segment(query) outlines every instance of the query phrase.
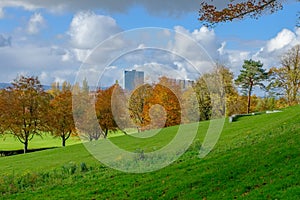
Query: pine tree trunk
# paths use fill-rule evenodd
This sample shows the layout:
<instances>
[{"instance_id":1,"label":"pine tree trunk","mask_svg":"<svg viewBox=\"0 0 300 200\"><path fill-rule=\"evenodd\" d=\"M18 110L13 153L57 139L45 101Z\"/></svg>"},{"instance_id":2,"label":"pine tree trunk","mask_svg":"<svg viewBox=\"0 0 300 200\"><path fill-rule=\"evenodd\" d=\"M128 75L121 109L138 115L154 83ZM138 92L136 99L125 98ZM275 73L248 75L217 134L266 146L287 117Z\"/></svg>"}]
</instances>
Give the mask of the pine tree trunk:
<instances>
[{"instance_id":1,"label":"pine tree trunk","mask_svg":"<svg viewBox=\"0 0 300 200\"><path fill-rule=\"evenodd\" d=\"M249 114L250 113L251 99L252 85L250 85L248 93L248 97L247 110L247 114Z\"/></svg>"}]
</instances>

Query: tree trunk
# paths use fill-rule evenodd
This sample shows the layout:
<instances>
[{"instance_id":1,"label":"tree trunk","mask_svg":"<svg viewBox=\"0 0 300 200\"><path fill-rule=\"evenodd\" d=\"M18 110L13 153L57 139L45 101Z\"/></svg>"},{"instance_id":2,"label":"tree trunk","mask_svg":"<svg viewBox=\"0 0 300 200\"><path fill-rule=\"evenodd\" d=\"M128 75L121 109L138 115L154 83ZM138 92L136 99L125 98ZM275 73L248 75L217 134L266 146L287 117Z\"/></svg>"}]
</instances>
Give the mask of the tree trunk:
<instances>
[{"instance_id":1,"label":"tree trunk","mask_svg":"<svg viewBox=\"0 0 300 200\"><path fill-rule=\"evenodd\" d=\"M106 140L108 133L108 129L105 129L105 133L104 137Z\"/></svg>"},{"instance_id":2,"label":"tree trunk","mask_svg":"<svg viewBox=\"0 0 300 200\"><path fill-rule=\"evenodd\" d=\"M61 137L62 139L62 146L65 147L66 141L65 137Z\"/></svg>"},{"instance_id":3,"label":"tree trunk","mask_svg":"<svg viewBox=\"0 0 300 200\"><path fill-rule=\"evenodd\" d=\"M28 140L26 139L24 143L24 154L26 154L28 150Z\"/></svg>"},{"instance_id":4,"label":"tree trunk","mask_svg":"<svg viewBox=\"0 0 300 200\"><path fill-rule=\"evenodd\" d=\"M250 85L248 93L248 99L247 110L247 114L251 113L250 112L251 99L252 85Z\"/></svg>"}]
</instances>

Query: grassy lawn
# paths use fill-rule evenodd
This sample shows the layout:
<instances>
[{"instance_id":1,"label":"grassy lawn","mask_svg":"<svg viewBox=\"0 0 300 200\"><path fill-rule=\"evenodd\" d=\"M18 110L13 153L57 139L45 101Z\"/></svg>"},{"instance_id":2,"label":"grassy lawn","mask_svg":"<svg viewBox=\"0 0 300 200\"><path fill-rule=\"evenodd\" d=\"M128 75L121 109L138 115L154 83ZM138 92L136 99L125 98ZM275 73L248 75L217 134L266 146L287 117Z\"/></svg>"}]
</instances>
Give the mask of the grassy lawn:
<instances>
[{"instance_id":1,"label":"grassy lawn","mask_svg":"<svg viewBox=\"0 0 300 200\"><path fill-rule=\"evenodd\" d=\"M60 138L55 138L52 136L48 134L44 134L41 136L34 136L34 137L29 143L29 149L47 148L56 147L61 147L62 143ZM0 150L5 150L3 151L10 150L16 150L23 149L23 145L17 138L10 135L0 136ZM82 143L82 142L79 137L71 137L67 140L66 144L67 146ZM124 136L124 133L120 131L116 132L113 132L109 134L108 138L116 137L120 136ZM136 131L134 129L130 129L126 131L128 134L132 134Z\"/></svg>"},{"instance_id":2,"label":"grassy lawn","mask_svg":"<svg viewBox=\"0 0 300 200\"><path fill-rule=\"evenodd\" d=\"M231 123L226 122L221 136L215 148L203 159L199 159L199 148L198 143L203 141L209 122L200 122L197 138L188 151L172 164L160 170L148 173L134 174L121 172L104 166L91 156L82 144L71 145L64 148L59 148L21 155L0 158L0 191L3 199L129 199L299 199L300 192L300 106L284 109L281 113L266 114L239 118L237 122ZM140 149L147 151L160 148L167 144L174 136L178 127L170 127L163 130L153 137L145 139L129 136L120 136L109 138L118 146L133 151ZM87 167L82 166L83 162Z\"/></svg>"},{"instance_id":3,"label":"grassy lawn","mask_svg":"<svg viewBox=\"0 0 300 200\"><path fill-rule=\"evenodd\" d=\"M45 134L41 136L43 137L38 136L34 136L34 137L29 143L29 149L45 148L54 147L59 147L63 144L61 144L61 139L59 138L54 138L48 134ZM17 138L12 136L13 135L8 135L4 136L1 136L0 139L0 150L14 150L23 149L23 145ZM71 145L81 143L80 139L76 137L71 137L67 140L66 145Z\"/></svg>"}]
</instances>

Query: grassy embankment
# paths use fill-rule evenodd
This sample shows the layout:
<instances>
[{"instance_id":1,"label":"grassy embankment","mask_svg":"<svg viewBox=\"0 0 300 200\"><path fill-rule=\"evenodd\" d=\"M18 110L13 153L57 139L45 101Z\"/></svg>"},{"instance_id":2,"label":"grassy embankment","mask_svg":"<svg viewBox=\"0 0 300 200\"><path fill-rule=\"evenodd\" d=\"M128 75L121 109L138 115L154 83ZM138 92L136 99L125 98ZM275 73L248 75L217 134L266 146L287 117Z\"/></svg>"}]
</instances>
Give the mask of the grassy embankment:
<instances>
[{"instance_id":1,"label":"grassy embankment","mask_svg":"<svg viewBox=\"0 0 300 200\"><path fill-rule=\"evenodd\" d=\"M209 122L200 122L197 138L188 151L176 161L169 166L158 171L140 174L125 173L103 166L89 154L82 144L76 144L70 146L21 155L0 158L0 192L3 199L56 199L61 198L74 199L182 199L300 199L300 106L285 109L282 113L266 114L239 118L237 122L231 123L226 122L220 139L212 152L202 159L198 158L199 144L205 135ZM114 143L125 149L133 151L139 148L149 152L154 147L158 149L170 141L177 131L177 127L169 127L154 137L146 139L135 139L129 136L123 136L111 138Z\"/></svg>"}]
</instances>

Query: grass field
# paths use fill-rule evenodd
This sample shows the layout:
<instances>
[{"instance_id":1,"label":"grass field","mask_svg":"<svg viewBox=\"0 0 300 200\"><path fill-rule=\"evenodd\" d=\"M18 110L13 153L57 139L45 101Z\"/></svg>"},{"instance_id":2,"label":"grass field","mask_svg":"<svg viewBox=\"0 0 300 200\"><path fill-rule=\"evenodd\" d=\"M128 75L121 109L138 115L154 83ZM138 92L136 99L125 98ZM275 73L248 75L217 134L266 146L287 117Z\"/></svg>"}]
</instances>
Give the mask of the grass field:
<instances>
[{"instance_id":1,"label":"grass field","mask_svg":"<svg viewBox=\"0 0 300 200\"><path fill-rule=\"evenodd\" d=\"M35 136L29 143L29 148L32 149L44 148L55 147L59 147L63 144L61 144L61 139L59 138L54 138L48 134L45 134L41 136L43 137L37 136ZM7 135L4 137L0 137L0 150L14 150L23 149L23 144L19 142L17 138L12 136L13 135ZM76 137L72 137L68 140L67 141L67 145L71 145L81 143L80 139Z\"/></svg>"},{"instance_id":2,"label":"grass field","mask_svg":"<svg viewBox=\"0 0 300 200\"><path fill-rule=\"evenodd\" d=\"M50 135L45 133L40 136L34 136L34 137L29 143L29 149L49 148L52 147L61 147L62 143L61 138L54 138L54 137ZM0 136L0 150L6 150L4 151L11 150L18 150L23 149L23 145L17 138L10 135ZM82 143L81 139L78 137L71 137L67 140L66 144L67 146ZM121 136L125 135L124 134L124 133L120 131L116 132L112 132L108 137L109 138ZM132 129L127 130L128 134L131 134L136 130Z\"/></svg>"},{"instance_id":3,"label":"grass field","mask_svg":"<svg viewBox=\"0 0 300 200\"><path fill-rule=\"evenodd\" d=\"M199 158L199 144L204 138L209 122L200 122L197 138L188 151L172 164L160 170L148 173L134 174L121 172L104 166L91 156L82 144L76 144L61 148L52 149L28 154L0 158L0 191L2 199L300 199L300 106L285 109L280 113L266 114L239 118L237 122L231 123L226 122L220 139L212 152L202 159ZM177 131L177 127L171 127L162 130L159 134L151 138L144 139L127 136L112 137L111 141L122 148L134 151L139 148L149 152L153 147L159 149L169 142Z\"/></svg>"}]
</instances>

